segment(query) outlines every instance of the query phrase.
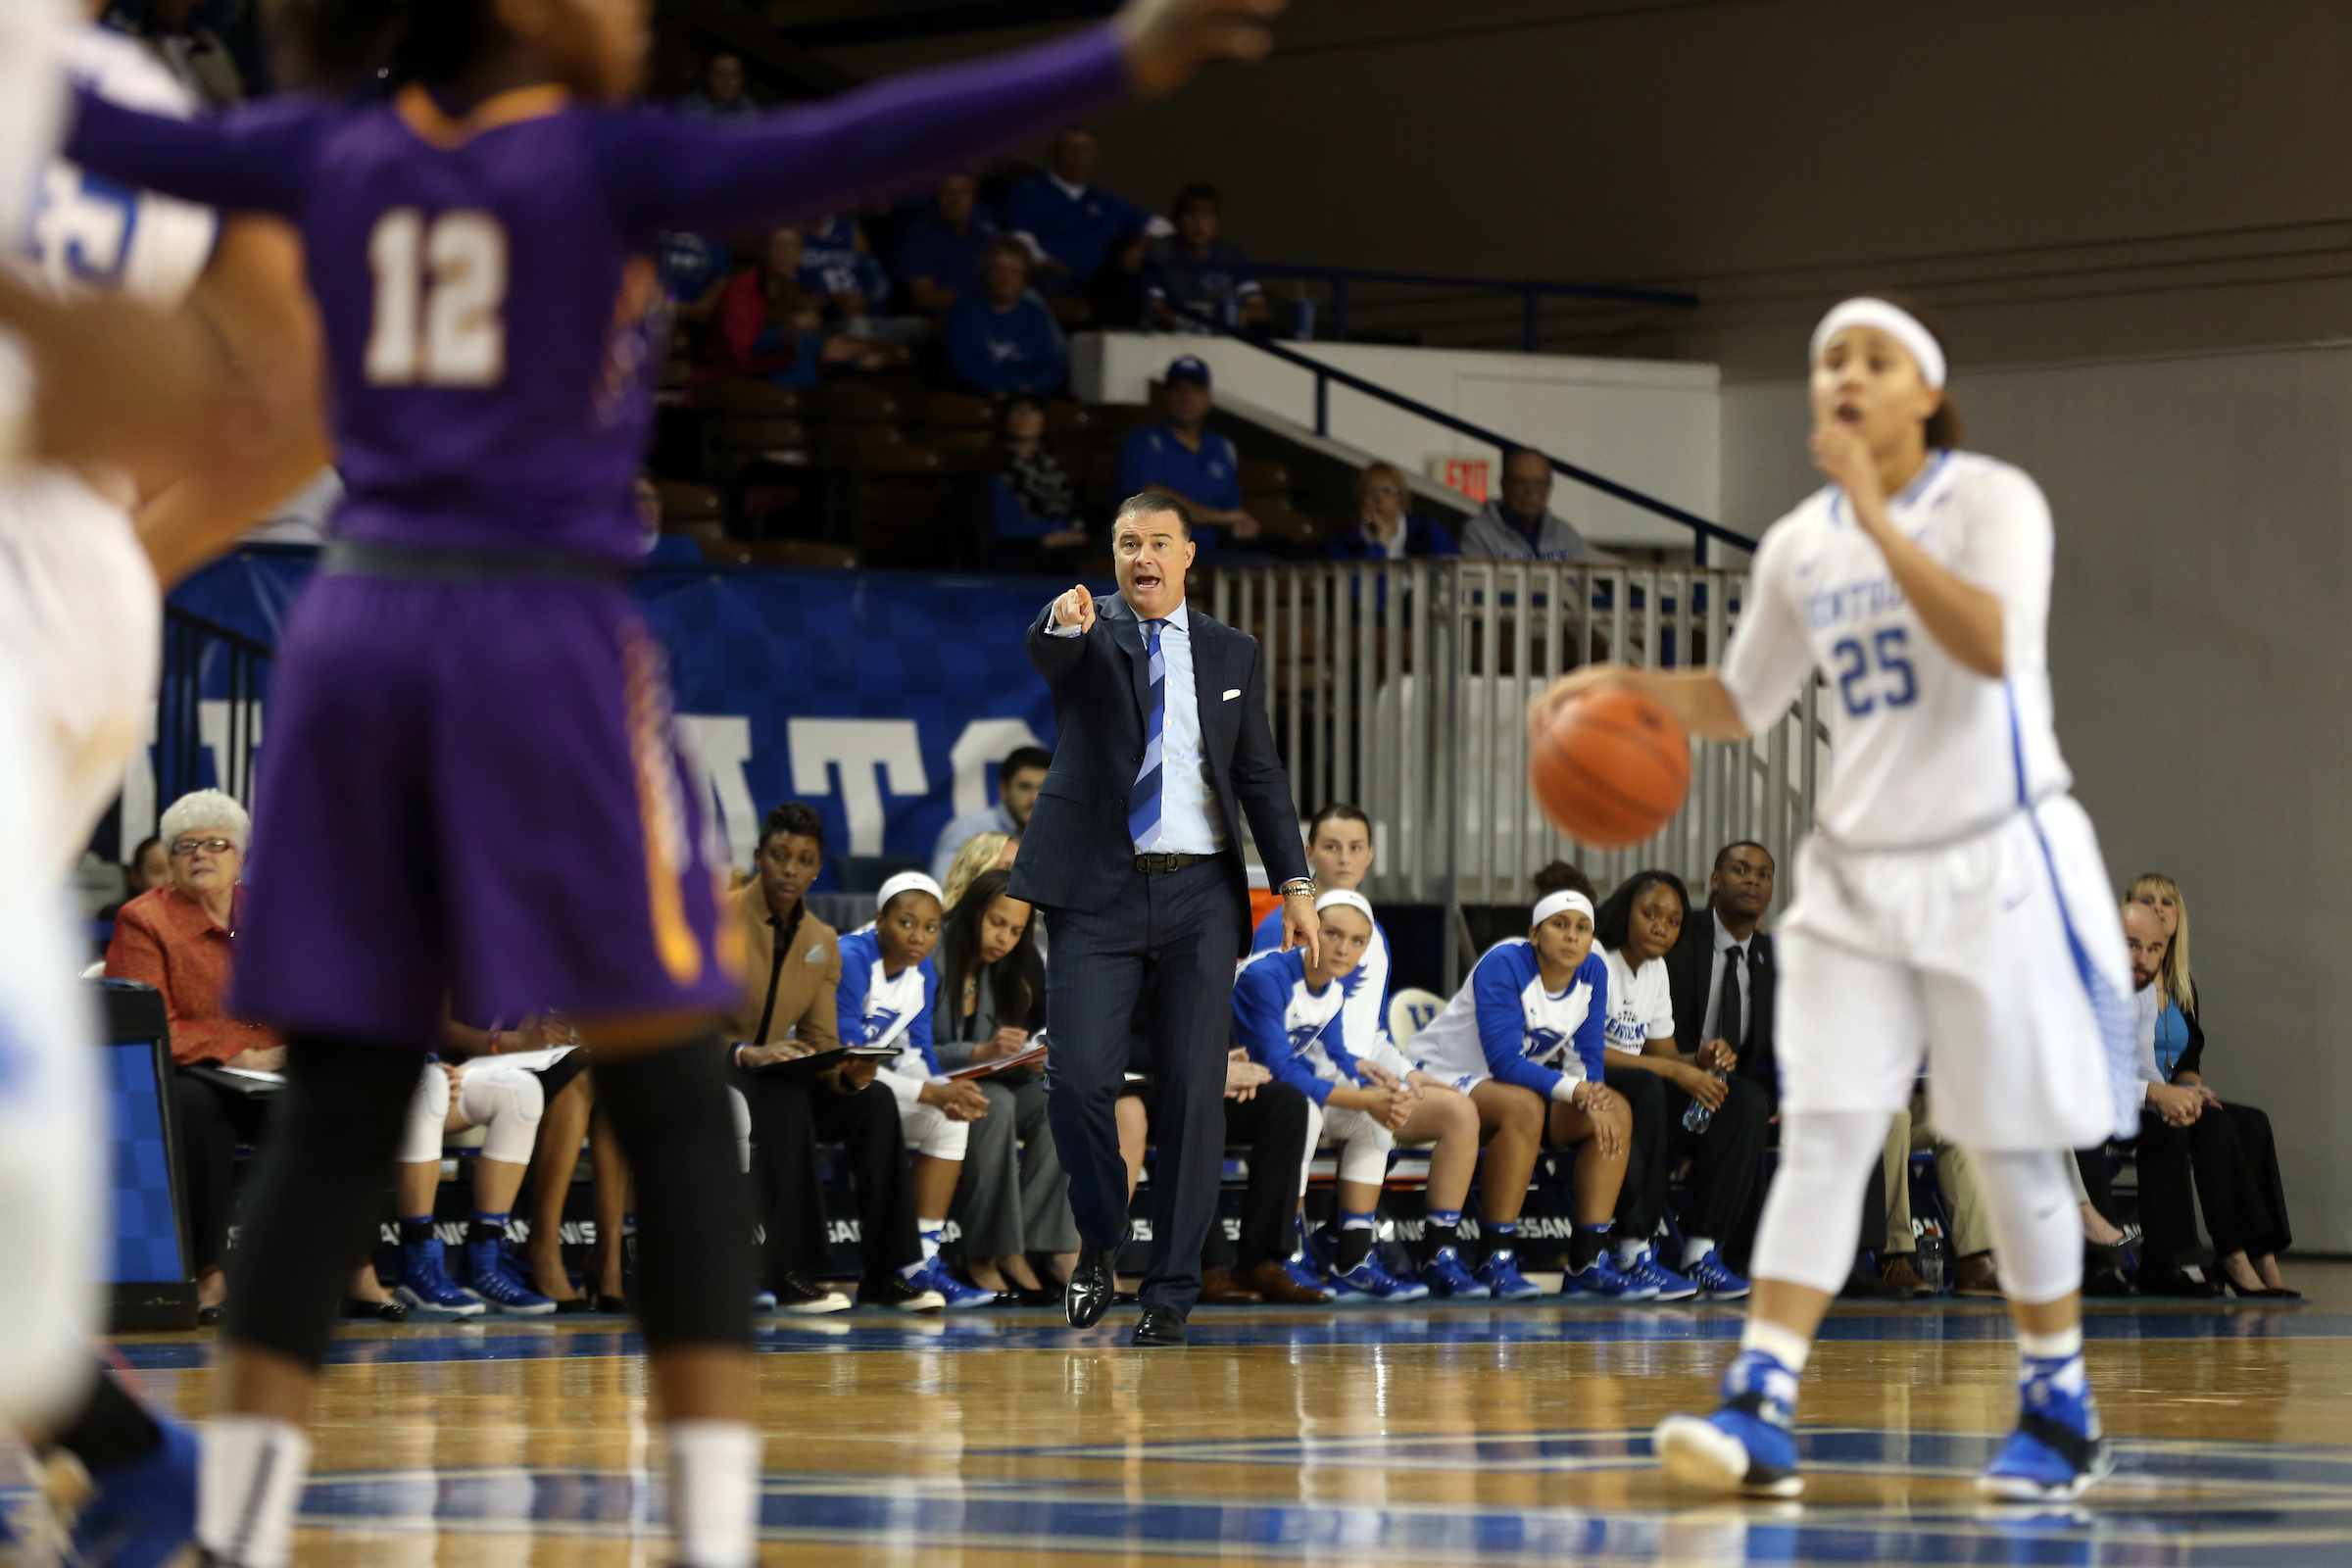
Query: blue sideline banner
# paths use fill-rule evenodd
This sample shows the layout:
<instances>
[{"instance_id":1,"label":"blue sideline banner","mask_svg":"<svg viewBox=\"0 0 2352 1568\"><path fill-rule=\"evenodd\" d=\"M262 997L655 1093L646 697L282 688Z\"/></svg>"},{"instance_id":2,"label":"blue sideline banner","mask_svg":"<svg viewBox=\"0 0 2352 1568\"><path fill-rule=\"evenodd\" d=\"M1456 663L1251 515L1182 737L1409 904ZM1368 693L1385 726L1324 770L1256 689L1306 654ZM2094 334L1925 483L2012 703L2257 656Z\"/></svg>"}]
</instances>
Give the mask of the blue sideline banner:
<instances>
[{"instance_id":1,"label":"blue sideline banner","mask_svg":"<svg viewBox=\"0 0 2352 1568\"><path fill-rule=\"evenodd\" d=\"M981 808L995 800L995 761L1017 745L1054 746L1052 701L1021 647L1027 624L1066 582L1035 578L744 567L648 570L637 587L650 623L669 650L682 742L706 800L715 808L737 864L749 868L760 817L787 798L806 801L823 813L834 854L927 858L950 816ZM316 564L315 552L253 549L215 563L174 590L172 601L191 612L278 647L286 612Z\"/></svg>"}]
</instances>

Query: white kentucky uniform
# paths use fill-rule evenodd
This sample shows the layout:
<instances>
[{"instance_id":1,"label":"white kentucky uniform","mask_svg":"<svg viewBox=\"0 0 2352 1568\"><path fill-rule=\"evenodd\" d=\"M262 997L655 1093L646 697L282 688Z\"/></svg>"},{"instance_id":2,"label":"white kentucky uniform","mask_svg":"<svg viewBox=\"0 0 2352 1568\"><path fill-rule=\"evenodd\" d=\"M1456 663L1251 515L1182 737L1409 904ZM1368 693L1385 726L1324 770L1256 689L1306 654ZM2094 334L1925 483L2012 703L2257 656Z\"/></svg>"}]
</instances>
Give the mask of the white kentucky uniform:
<instances>
[{"instance_id":1,"label":"white kentucky uniform","mask_svg":"<svg viewBox=\"0 0 2352 1568\"><path fill-rule=\"evenodd\" d=\"M1577 1083L1602 1080L1603 1069L1602 1028L1609 988L1608 972L1598 953L1589 953L1565 987L1555 994L1544 987L1535 948L1527 938L1510 938L1489 949L1440 1014L1412 1040L1412 1053L1421 1070L1466 1095L1490 1078L1526 1089L1543 1099L1568 1101Z\"/></svg>"},{"instance_id":2,"label":"white kentucky uniform","mask_svg":"<svg viewBox=\"0 0 2352 1568\"><path fill-rule=\"evenodd\" d=\"M124 504L127 482L112 497L71 467L40 464L0 483L0 655L30 670L36 715L56 736L64 775L56 799L61 826L51 838L68 866L123 780L124 763L144 739L160 661L160 588ZM30 261L57 294L122 293L161 310L177 306L210 263L219 226L213 211L122 187L56 159L41 179L26 231ZM69 73L111 101L148 112L187 116L197 107L188 92L133 39L89 27L71 37L64 51Z\"/></svg>"},{"instance_id":3,"label":"white kentucky uniform","mask_svg":"<svg viewBox=\"0 0 2352 1568\"><path fill-rule=\"evenodd\" d=\"M886 971L874 926L869 925L839 939L842 974L837 994L838 1034L843 1046L900 1047L900 1054L876 1076L898 1100L904 1140L910 1152L960 1161L968 1145L968 1123L951 1120L939 1107L921 1102L918 1097L926 1083L946 1081L933 1047L933 1014L938 987L937 972L929 957L891 976Z\"/></svg>"},{"instance_id":4,"label":"white kentucky uniform","mask_svg":"<svg viewBox=\"0 0 2352 1568\"><path fill-rule=\"evenodd\" d=\"M1644 1054L1648 1040L1673 1039L1676 1034L1669 980L1663 958L1653 958L1635 971L1618 951L1596 949L1607 968L1609 978L1606 1019L1603 1026L1604 1044L1611 1051L1635 1054Z\"/></svg>"},{"instance_id":5,"label":"white kentucky uniform","mask_svg":"<svg viewBox=\"0 0 2352 1568\"><path fill-rule=\"evenodd\" d=\"M2022 470L1972 452L1934 452L1924 472L1888 506L1892 520L1947 570L2001 602L2005 678L1984 678L1958 664L1926 630L1838 489L1818 491L1766 533L1752 566L1746 603L1719 673L1751 732L1774 722L1816 669L1827 679L1832 776L1797 862L1797 898L1781 924L1777 1026L1784 1104L1797 1112L1889 1112L1903 1107L1926 1054L1937 1126L1957 1144L1988 1152L2081 1148L2136 1125L2130 1075L2130 970L2119 915L2089 819L2066 792L2072 783L2054 734L2045 644L2054 548L2048 506Z\"/></svg>"},{"instance_id":6,"label":"white kentucky uniform","mask_svg":"<svg viewBox=\"0 0 2352 1568\"><path fill-rule=\"evenodd\" d=\"M1342 1181L1376 1185L1384 1181L1395 1133L1366 1111L1328 1106L1328 1097L1336 1087L1370 1087L1373 1081L1361 1068L1366 1061L1377 1064L1400 1080L1415 1069L1382 1031L1359 1040L1349 1038L1349 991L1337 979L1317 991L1307 985L1303 948L1286 952L1257 952L1243 963L1233 986L1234 1040L1278 1080L1299 1090L1321 1113L1321 1137L1342 1147L1339 1174Z\"/></svg>"}]
</instances>

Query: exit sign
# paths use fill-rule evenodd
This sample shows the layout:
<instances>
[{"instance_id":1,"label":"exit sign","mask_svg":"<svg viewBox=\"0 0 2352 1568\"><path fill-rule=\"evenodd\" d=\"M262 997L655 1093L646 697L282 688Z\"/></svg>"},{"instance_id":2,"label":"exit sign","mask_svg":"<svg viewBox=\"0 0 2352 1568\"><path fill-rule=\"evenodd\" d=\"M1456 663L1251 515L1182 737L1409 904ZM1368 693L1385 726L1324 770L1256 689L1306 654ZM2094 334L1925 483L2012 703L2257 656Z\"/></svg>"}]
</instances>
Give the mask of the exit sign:
<instances>
[{"instance_id":1,"label":"exit sign","mask_svg":"<svg viewBox=\"0 0 2352 1568\"><path fill-rule=\"evenodd\" d=\"M1448 488L1474 501L1483 503L1489 499L1491 479L1492 462L1487 459L1472 459L1448 456L1436 456L1428 460L1427 474Z\"/></svg>"}]
</instances>

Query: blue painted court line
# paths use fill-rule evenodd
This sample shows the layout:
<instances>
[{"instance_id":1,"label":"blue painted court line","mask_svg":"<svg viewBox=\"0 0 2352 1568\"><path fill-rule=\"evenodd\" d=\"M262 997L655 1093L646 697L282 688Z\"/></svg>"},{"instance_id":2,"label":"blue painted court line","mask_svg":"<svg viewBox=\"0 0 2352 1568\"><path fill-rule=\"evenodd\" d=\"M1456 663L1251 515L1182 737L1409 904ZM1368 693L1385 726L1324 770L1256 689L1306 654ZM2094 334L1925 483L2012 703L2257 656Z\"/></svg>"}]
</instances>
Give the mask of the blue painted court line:
<instances>
[{"instance_id":1,"label":"blue painted court line","mask_svg":"<svg viewBox=\"0 0 2352 1568\"><path fill-rule=\"evenodd\" d=\"M1735 1308L1606 1309L1569 1305L1540 1308L1448 1308L1427 1311L1331 1310L1267 1321L1250 1312L1200 1312L1191 1324L1193 1345L1204 1348L1601 1344L1731 1343L1738 1339L1743 1318ZM1125 1346L1132 1324L1122 1317L1080 1332L1046 1314L969 1313L919 1318L859 1314L765 1327L755 1339L760 1352L1113 1348ZM328 1348L328 1365L515 1360L638 1354L644 1347L635 1331L616 1318L609 1330L500 1322L417 1326L394 1332L368 1331L336 1338ZM2352 1315L2298 1309L2210 1309L2186 1306L2086 1314L2084 1336L2092 1342L2266 1339L2352 1338ZM2009 1319L1995 1307L1838 1314L1826 1319L1819 1338L1832 1343L1980 1343L2009 1340ZM123 1344L119 1351L133 1368L162 1370L206 1365L215 1343L210 1339Z\"/></svg>"}]
</instances>

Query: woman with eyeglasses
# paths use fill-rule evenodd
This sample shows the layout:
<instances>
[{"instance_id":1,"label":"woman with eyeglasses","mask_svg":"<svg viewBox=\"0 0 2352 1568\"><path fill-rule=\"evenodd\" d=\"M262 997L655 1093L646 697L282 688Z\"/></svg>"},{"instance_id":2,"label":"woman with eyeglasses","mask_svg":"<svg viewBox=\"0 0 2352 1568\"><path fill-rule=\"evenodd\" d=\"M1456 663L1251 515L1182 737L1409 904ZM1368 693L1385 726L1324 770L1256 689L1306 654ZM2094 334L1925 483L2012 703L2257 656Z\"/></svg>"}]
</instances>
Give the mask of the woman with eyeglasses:
<instances>
[{"instance_id":1,"label":"woman with eyeglasses","mask_svg":"<svg viewBox=\"0 0 2352 1568\"><path fill-rule=\"evenodd\" d=\"M152 985L162 994L170 1021L183 1182L189 1204L201 1320L217 1321L226 1292L221 1260L233 1200L231 1177L236 1146L260 1141L266 1122L267 1099L241 1093L184 1070L198 1065L275 1071L283 1066L285 1048L276 1033L227 1016L225 1005L231 957L242 906L241 874L251 819L237 800L214 789L179 797L164 813L157 832L169 860L164 882L122 906L106 957L106 975ZM365 1266L352 1283L352 1298L377 1308L393 1299Z\"/></svg>"}]
</instances>

